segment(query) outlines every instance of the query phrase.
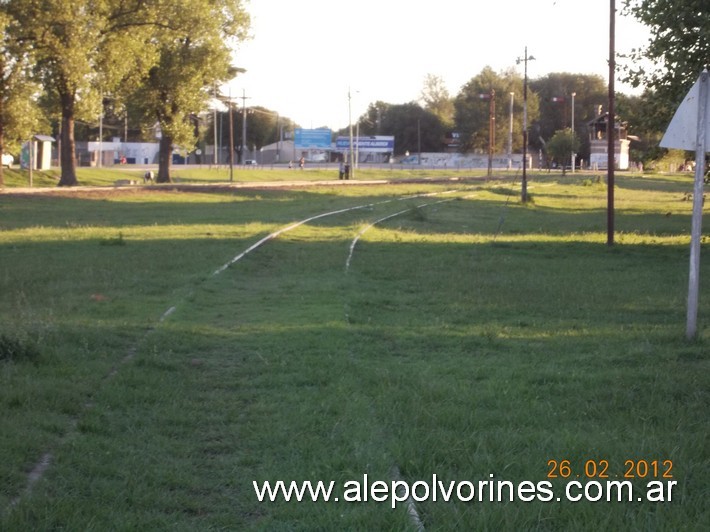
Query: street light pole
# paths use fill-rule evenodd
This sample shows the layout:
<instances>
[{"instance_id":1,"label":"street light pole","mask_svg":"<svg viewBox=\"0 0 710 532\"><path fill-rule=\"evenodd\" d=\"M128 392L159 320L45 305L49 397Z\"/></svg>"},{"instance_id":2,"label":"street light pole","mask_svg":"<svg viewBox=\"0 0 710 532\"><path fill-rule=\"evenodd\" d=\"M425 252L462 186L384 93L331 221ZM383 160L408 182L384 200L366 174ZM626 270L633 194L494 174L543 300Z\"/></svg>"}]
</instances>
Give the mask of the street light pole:
<instances>
[{"instance_id":1,"label":"street light pole","mask_svg":"<svg viewBox=\"0 0 710 532\"><path fill-rule=\"evenodd\" d=\"M229 155L229 177L230 182L233 182L234 152L234 143L233 120L233 107L231 97L231 88L230 90L230 96L228 101L229 111L229 140L230 144Z\"/></svg>"},{"instance_id":2,"label":"street light pole","mask_svg":"<svg viewBox=\"0 0 710 532\"><path fill-rule=\"evenodd\" d=\"M490 95L489 120L489 149L488 172L488 177L492 177L493 161L493 156L495 149L495 90L491 88Z\"/></svg>"},{"instance_id":3,"label":"street light pole","mask_svg":"<svg viewBox=\"0 0 710 532\"><path fill-rule=\"evenodd\" d=\"M215 103L213 110L213 123L214 145L214 155L213 160L214 164L217 169L219 164L218 161L218 154L217 143L218 145L217 136L217 107ZM214 91L214 95L215 101L217 98L217 91L216 85L213 87Z\"/></svg>"},{"instance_id":4,"label":"street light pole","mask_svg":"<svg viewBox=\"0 0 710 532\"><path fill-rule=\"evenodd\" d=\"M241 161L242 164L245 164L246 145L247 125L246 98L247 100L245 93L245 89L243 89L243 94L241 98L243 101L243 105L242 138Z\"/></svg>"},{"instance_id":5,"label":"street light pole","mask_svg":"<svg viewBox=\"0 0 710 532\"><path fill-rule=\"evenodd\" d=\"M103 96L102 98L101 111L99 117L99 132L98 147L98 151L97 168L101 168L102 166L103 145L102 147L103 140Z\"/></svg>"},{"instance_id":6,"label":"street light pole","mask_svg":"<svg viewBox=\"0 0 710 532\"><path fill-rule=\"evenodd\" d=\"M282 137L282 132L280 124L280 115L281 114L277 113L277 143L276 162L279 163L280 161L280 153Z\"/></svg>"},{"instance_id":7,"label":"street light pole","mask_svg":"<svg viewBox=\"0 0 710 532\"><path fill-rule=\"evenodd\" d=\"M525 54L523 58L518 58L516 63L524 62L524 81L523 104L523 151L522 174L522 186L521 199L522 203L526 203L528 199L527 188L527 175L526 171L527 165L527 150L528 142L527 119L527 96L528 88L527 65L528 61L536 59L532 56L528 56L527 46L525 46Z\"/></svg>"},{"instance_id":8,"label":"street light pole","mask_svg":"<svg viewBox=\"0 0 710 532\"><path fill-rule=\"evenodd\" d=\"M571 129L574 137L575 133L575 99L576 93L572 91L571 96ZM574 173L575 171L576 157L576 153L573 151L571 155L571 172Z\"/></svg>"},{"instance_id":9,"label":"street light pole","mask_svg":"<svg viewBox=\"0 0 710 532\"><path fill-rule=\"evenodd\" d=\"M525 47L524 83L523 106L523 150L522 173L521 198L521 203L526 203L528 198L527 195L527 150L528 144L527 115L527 94L528 90L527 83L527 61L528 63L527 47Z\"/></svg>"},{"instance_id":10,"label":"street light pole","mask_svg":"<svg viewBox=\"0 0 710 532\"><path fill-rule=\"evenodd\" d=\"M349 176L346 176L346 178L355 178L355 171L353 161L354 146L353 141L353 128L352 124L351 101L351 90L352 89L348 88L348 108L349 130Z\"/></svg>"}]
</instances>

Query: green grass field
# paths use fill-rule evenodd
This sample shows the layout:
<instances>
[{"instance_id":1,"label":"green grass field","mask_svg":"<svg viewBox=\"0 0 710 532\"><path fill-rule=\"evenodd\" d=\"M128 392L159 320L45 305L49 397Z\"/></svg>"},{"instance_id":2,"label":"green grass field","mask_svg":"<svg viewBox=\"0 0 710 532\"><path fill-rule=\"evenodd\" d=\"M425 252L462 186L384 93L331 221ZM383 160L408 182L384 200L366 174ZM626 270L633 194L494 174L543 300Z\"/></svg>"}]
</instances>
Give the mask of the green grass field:
<instances>
[{"instance_id":1,"label":"green grass field","mask_svg":"<svg viewBox=\"0 0 710 532\"><path fill-rule=\"evenodd\" d=\"M176 184L198 184L253 183L293 181L321 181L338 179L338 169L336 164L313 163L302 170L296 168L290 169L285 165L277 165L246 167L235 165L231 173L228 166L212 167L208 165L196 166L171 165L171 181ZM400 180L426 178L486 176L486 171L478 169L444 169L420 168L409 165L394 164L389 166L383 165L365 165L356 171L355 180ZM143 177L145 170L131 165L123 166L116 165L108 168L80 167L76 169L79 185L90 186L113 186L116 182L129 180L143 186ZM6 188L56 186L59 181L60 173L58 167L48 171L33 171L31 186L29 171L16 168L4 169L4 183ZM157 173L157 165L154 169Z\"/></svg>"},{"instance_id":2,"label":"green grass field","mask_svg":"<svg viewBox=\"0 0 710 532\"><path fill-rule=\"evenodd\" d=\"M703 263L698 341L685 341L685 322L692 181L686 176L617 176L616 246L606 247L606 187L591 176L534 176L529 186L533 202L521 206L514 177L488 182L227 190L219 193L154 190L75 192L47 195L0 194L0 530L706 530L710 517L710 449L709 270ZM432 500L423 493L434 474L443 483L478 489L492 481L511 484L550 482L552 497L491 501ZM253 485L279 481L333 481L339 501L259 501ZM634 489L632 501L568 501L564 496L567 481L624 481L626 473ZM372 482L418 484L409 503L348 498L344 488L366 476ZM645 501L649 481L675 482L671 501Z\"/></svg>"}]
</instances>

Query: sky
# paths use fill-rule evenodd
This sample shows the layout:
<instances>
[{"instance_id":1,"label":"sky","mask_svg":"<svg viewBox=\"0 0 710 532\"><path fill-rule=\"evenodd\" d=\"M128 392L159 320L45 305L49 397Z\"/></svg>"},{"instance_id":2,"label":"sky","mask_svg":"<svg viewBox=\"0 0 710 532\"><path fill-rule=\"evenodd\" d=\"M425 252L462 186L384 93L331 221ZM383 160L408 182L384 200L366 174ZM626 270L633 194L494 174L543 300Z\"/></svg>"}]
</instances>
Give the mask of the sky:
<instances>
[{"instance_id":1,"label":"sky","mask_svg":"<svg viewBox=\"0 0 710 532\"><path fill-rule=\"evenodd\" d=\"M535 60L528 62L528 76L533 79L555 72L599 74L607 81L609 45L609 0L357 0L353 2L333 0L244 0L251 19L251 38L238 46L234 53L234 64L247 70L221 89L234 98L246 97L246 106L263 106L291 119L304 128L329 127L336 130L349 125L349 111L354 122L375 100L400 105L419 99L427 73L442 78L452 97L487 65L500 72L512 67L523 73L523 64L516 65L516 59L524 57L526 47ZM616 52L627 52L648 42L651 32L635 20L616 13ZM633 93L633 89L621 84L617 79L617 91ZM622 0L616 0L617 10L621 9Z\"/></svg>"}]
</instances>

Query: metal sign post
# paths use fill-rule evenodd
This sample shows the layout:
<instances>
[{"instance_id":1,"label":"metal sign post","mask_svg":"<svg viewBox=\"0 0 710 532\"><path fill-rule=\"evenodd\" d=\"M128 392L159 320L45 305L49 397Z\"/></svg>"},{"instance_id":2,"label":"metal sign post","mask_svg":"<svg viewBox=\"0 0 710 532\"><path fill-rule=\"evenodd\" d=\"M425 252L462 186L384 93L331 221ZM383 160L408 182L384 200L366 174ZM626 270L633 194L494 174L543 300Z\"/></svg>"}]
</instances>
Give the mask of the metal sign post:
<instances>
[{"instance_id":1,"label":"metal sign post","mask_svg":"<svg viewBox=\"0 0 710 532\"><path fill-rule=\"evenodd\" d=\"M703 181L705 170L705 155L710 149L708 142L710 138L706 131L710 125L710 106L708 99L710 92L708 88L708 71L704 70L676 112L660 144L662 147L691 150L695 150L696 156L691 235L688 302L686 335L689 340L695 338L697 334L697 322L699 291L700 251L702 220L703 196Z\"/></svg>"}]
</instances>

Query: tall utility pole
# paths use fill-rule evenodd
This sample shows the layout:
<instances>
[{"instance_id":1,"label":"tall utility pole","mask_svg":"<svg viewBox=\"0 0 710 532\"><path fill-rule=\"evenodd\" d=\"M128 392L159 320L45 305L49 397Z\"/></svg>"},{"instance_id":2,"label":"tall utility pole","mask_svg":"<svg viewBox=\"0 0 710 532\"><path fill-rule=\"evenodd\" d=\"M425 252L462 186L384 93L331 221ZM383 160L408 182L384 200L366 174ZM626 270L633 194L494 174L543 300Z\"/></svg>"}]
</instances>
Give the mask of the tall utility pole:
<instances>
[{"instance_id":1,"label":"tall utility pole","mask_svg":"<svg viewBox=\"0 0 710 532\"><path fill-rule=\"evenodd\" d=\"M245 96L245 89L243 89L243 94L241 98L243 102L242 111L243 109L242 132L242 140L241 159L241 163L244 164L246 151L246 144L247 126L246 119L247 121L246 103L246 99L250 98Z\"/></svg>"},{"instance_id":2,"label":"tall utility pole","mask_svg":"<svg viewBox=\"0 0 710 532\"><path fill-rule=\"evenodd\" d=\"M607 182L607 245L611 247L614 243L614 196L615 146L615 34L615 0L610 0L609 64L608 105L607 136L607 148L608 152L607 169L608 173Z\"/></svg>"},{"instance_id":3,"label":"tall utility pole","mask_svg":"<svg viewBox=\"0 0 710 532\"><path fill-rule=\"evenodd\" d=\"M492 177L493 161L493 156L495 149L495 125L496 127L495 118L495 90L491 88L490 95L489 118L489 146L488 169L488 177Z\"/></svg>"},{"instance_id":4,"label":"tall utility pole","mask_svg":"<svg viewBox=\"0 0 710 532\"><path fill-rule=\"evenodd\" d=\"M354 160L353 156L354 154L353 131L352 121L351 104L351 90L352 89L348 88L348 108L349 130L349 174L345 179L355 178Z\"/></svg>"},{"instance_id":5,"label":"tall utility pole","mask_svg":"<svg viewBox=\"0 0 710 532\"><path fill-rule=\"evenodd\" d=\"M213 110L213 117L214 151L214 155L213 160L214 164L218 169L218 154L217 119L217 107L215 103ZM213 88L214 92L214 97L217 101L217 91L216 84Z\"/></svg>"},{"instance_id":6,"label":"tall utility pole","mask_svg":"<svg viewBox=\"0 0 710 532\"><path fill-rule=\"evenodd\" d=\"M277 118L276 123L277 131L277 143L276 162L279 163L280 161L280 154L282 139L282 129L280 123L280 115L277 111Z\"/></svg>"},{"instance_id":7,"label":"tall utility pole","mask_svg":"<svg viewBox=\"0 0 710 532\"><path fill-rule=\"evenodd\" d=\"M571 129L574 137L575 133L575 100L576 92L571 92ZM573 173L575 172L576 158L576 153L572 152L571 157L571 172Z\"/></svg>"},{"instance_id":8,"label":"tall utility pole","mask_svg":"<svg viewBox=\"0 0 710 532\"><path fill-rule=\"evenodd\" d=\"M233 120L233 104L231 98L231 89L230 91L230 97L228 101L229 111L229 135L230 149L229 153L230 181L231 183L233 180L234 154L234 143Z\"/></svg>"},{"instance_id":9,"label":"tall utility pole","mask_svg":"<svg viewBox=\"0 0 710 532\"><path fill-rule=\"evenodd\" d=\"M508 148L508 170L511 170L512 166L512 156L513 134L513 124L514 98L515 92L509 92L510 96L509 125Z\"/></svg>"},{"instance_id":10,"label":"tall utility pole","mask_svg":"<svg viewBox=\"0 0 710 532\"><path fill-rule=\"evenodd\" d=\"M491 178L492 172L493 154L495 147L495 90L490 88L490 92L478 94L480 99L489 101L489 131L488 154L488 163L487 176Z\"/></svg>"},{"instance_id":11,"label":"tall utility pole","mask_svg":"<svg viewBox=\"0 0 710 532\"><path fill-rule=\"evenodd\" d=\"M97 167L100 168L102 167L103 151L103 145L102 147L103 139L103 118L104 114L103 105L103 98L102 96L101 111L99 118L99 129L98 148L98 152Z\"/></svg>"},{"instance_id":12,"label":"tall utility pole","mask_svg":"<svg viewBox=\"0 0 710 532\"><path fill-rule=\"evenodd\" d=\"M525 54L523 58L517 58L516 63L524 62L524 81L523 104L523 151L522 174L522 183L521 202L526 203L528 199L527 190L527 172L526 174L527 160L528 132L527 123L527 98L528 86L527 65L528 61L536 59L532 56L528 56L527 45L525 48Z\"/></svg>"}]
</instances>

